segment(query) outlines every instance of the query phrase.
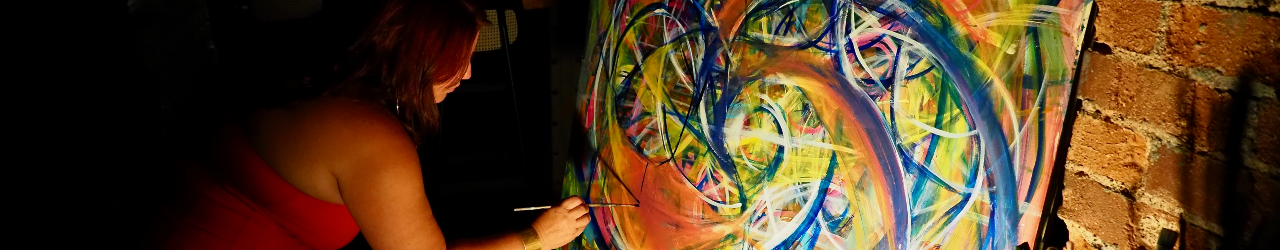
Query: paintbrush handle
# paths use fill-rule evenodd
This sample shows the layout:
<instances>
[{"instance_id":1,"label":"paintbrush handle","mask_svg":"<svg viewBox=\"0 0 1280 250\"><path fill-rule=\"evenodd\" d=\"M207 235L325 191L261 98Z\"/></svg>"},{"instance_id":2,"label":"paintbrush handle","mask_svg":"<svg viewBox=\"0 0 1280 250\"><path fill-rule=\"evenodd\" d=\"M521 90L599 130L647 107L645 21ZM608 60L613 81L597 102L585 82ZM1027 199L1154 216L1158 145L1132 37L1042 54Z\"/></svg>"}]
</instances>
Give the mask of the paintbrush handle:
<instances>
[{"instance_id":1,"label":"paintbrush handle","mask_svg":"<svg viewBox=\"0 0 1280 250\"><path fill-rule=\"evenodd\" d=\"M587 205L589 206L587 207L638 207L638 204L625 204L605 203L592 203Z\"/></svg>"},{"instance_id":2,"label":"paintbrush handle","mask_svg":"<svg viewBox=\"0 0 1280 250\"><path fill-rule=\"evenodd\" d=\"M552 207L553 206L540 206L536 207L532 207L518 208L514 209L514 211L526 211L539 210L548 209Z\"/></svg>"},{"instance_id":3,"label":"paintbrush handle","mask_svg":"<svg viewBox=\"0 0 1280 250\"><path fill-rule=\"evenodd\" d=\"M589 207L638 207L638 204L626 204L604 203L591 203L586 205ZM537 207L533 207L517 208L513 211L528 211L548 209L554 206L535 206Z\"/></svg>"}]
</instances>

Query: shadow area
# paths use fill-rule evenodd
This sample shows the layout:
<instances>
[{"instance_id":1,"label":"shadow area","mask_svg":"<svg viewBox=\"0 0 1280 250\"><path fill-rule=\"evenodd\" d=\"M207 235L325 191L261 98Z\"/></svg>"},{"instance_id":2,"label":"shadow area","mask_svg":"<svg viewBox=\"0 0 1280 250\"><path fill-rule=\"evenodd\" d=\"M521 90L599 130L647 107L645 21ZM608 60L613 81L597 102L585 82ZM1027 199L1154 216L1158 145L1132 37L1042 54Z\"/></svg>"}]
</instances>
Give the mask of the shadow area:
<instances>
[{"instance_id":1,"label":"shadow area","mask_svg":"<svg viewBox=\"0 0 1280 250\"><path fill-rule=\"evenodd\" d=\"M1256 156L1275 153L1259 151L1259 147L1275 149L1277 140L1263 140L1258 135L1274 133L1274 127L1262 127L1261 119L1275 119L1262 116L1257 110L1276 107L1277 103L1275 99L1261 99L1256 93L1260 85L1276 86L1275 80L1256 70L1248 70L1238 75L1235 87L1227 92L1231 96L1226 103L1215 105L1197 95L1192 117L1209 119L1192 119L1193 128L1208 128L1203 130L1195 129L1191 144L1195 146L1195 154L1189 164L1182 164L1183 187L1180 194L1183 199L1191 202L1183 204L1190 211L1207 213L1196 219L1212 224L1206 225L1194 225L1187 219L1191 216L1184 212L1180 222L1184 233L1182 240L1184 249L1216 248L1225 249L1262 249L1280 243L1280 220L1280 214L1276 213L1280 206L1280 190L1276 190L1277 176L1262 169L1268 167L1257 162ZM1210 227L1210 231L1217 231L1213 224L1220 227L1220 234L1206 237L1192 232L1199 229L1190 227ZM1207 172L1198 187L1188 188L1187 185L1197 185L1192 179L1202 171ZM1256 69L1254 64L1275 62L1253 62L1245 69ZM1194 197L1198 195L1213 195L1218 197ZM1199 108L1203 106L1217 106L1212 109Z\"/></svg>"},{"instance_id":2,"label":"shadow area","mask_svg":"<svg viewBox=\"0 0 1280 250\"><path fill-rule=\"evenodd\" d=\"M1184 211L1179 217L1180 234L1177 238L1179 249L1263 249L1280 243L1280 221L1280 187L1276 172L1265 170L1271 167L1259 160L1274 153L1270 149L1277 148L1276 139L1265 140L1267 136L1274 137L1274 124L1268 124L1265 109L1274 109L1279 105L1275 99L1259 95L1259 88L1275 87L1277 81L1265 72L1258 72L1256 65L1264 62L1254 61L1242 68L1249 69L1238 74L1233 88L1226 90L1217 90L1204 86L1195 86L1191 88L1188 140L1184 149L1191 153L1179 162L1178 197ZM1174 232L1161 232L1161 246L1166 243Z\"/></svg>"}]
</instances>

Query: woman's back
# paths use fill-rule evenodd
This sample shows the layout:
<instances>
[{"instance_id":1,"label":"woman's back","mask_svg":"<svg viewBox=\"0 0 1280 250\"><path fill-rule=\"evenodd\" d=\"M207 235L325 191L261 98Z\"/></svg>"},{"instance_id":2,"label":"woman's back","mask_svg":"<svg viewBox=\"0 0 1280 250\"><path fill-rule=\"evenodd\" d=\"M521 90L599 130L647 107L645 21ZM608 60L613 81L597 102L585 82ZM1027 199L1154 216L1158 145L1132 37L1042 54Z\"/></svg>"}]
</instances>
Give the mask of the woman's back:
<instances>
[{"instance_id":1,"label":"woman's back","mask_svg":"<svg viewBox=\"0 0 1280 250\"><path fill-rule=\"evenodd\" d=\"M184 180L176 198L161 209L161 214L156 222L153 246L165 249L336 249L344 246L360 232L346 206L317 199L298 190L267 164L253 147L240 123L228 117L211 137L212 150L205 160L194 160L189 158L182 163Z\"/></svg>"}]
</instances>

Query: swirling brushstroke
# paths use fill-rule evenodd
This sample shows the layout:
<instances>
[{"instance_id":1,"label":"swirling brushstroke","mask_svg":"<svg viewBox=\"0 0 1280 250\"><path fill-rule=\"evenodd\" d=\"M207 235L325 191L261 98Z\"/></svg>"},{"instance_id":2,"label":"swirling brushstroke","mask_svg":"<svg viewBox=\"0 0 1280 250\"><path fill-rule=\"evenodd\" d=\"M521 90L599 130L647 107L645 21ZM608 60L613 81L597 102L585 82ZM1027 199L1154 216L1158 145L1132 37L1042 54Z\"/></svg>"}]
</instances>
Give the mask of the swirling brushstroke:
<instances>
[{"instance_id":1,"label":"swirling brushstroke","mask_svg":"<svg viewBox=\"0 0 1280 250\"><path fill-rule=\"evenodd\" d=\"M591 30L578 108L587 143L583 160L566 172L565 195L577 195L600 203L638 203L640 207L593 208L593 221L572 249L1003 249L1033 240L1064 116L1087 9L1092 0L1042 1L878 0L785 0L659 1L619 0L599 2L592 6Z\"/></svg>"}]
</instances>

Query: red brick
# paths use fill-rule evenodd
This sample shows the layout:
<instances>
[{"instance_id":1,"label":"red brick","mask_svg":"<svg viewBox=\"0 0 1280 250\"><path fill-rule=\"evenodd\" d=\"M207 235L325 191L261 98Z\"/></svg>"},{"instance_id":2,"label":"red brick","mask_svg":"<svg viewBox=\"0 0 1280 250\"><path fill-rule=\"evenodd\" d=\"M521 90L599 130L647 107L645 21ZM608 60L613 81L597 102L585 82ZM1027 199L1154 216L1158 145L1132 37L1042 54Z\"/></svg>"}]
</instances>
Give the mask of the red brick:
<instances>
[{"instance_id":1,"label":"red brick","mask_svg":"<svg viewBox=\"0 0 1280 250\"><path fill-rule=\"evenodd\" d=\"M1221 240L1219 236L1210 231L1204 229L1193 225L1184 225L1183 236L1178 249L1219 249Z\"/></svg>"},{"instance_id":2,"label":"red brick","mask_svg":"<svg viewBox=\"0 0 1280 250\"><path fill-rule=\"evenodd\" d=\"M1187 125L1185 120L1188 114L1186 106L1191 81L1160 71L1145 68L1115 56L1102 55L1090 51L1082 85L1080 87L1080 97L1091 101L1103 109L1120 112L1124 117L1153 125L1171 134L1183 134Z\"/></svg>"},{"instance_id":3,"label":"red brick","mask_svg":"<svg viewBox=\"0 0 1280 250\"><path fill-rule=\"evenodd\" d=\"M1079 116L1075 122L1071 145L1067 156L1069 161L1076 163L1093 174L1100 174L1124 184L1126 188L1136 186L1141 179L1141 175L1148 163L1147 145L1148 140L1132 131L1114 124L1085 116Z\"/></svg>"},{"instance_id":4,"label":"red brick","mask_svg":"<svg viewBox=\"0 0 1280 250\"><path fill-rule=\"evenodd\" d=\"M1158 40L1160 22L1163 18L1161 2L1148 0L1102 0L1097 2L1099 9L1095 23L1097 39L1104 43L1144 54L1150 52L1155 46Z\"/></svg>"},{"instance_id":5,"label":"red brick","mask_svg":"<svg viewBox=\"0 0 1280 250\"><path fill-rule=\"evenodd\" d=\"M1238 8L1244 9L1255 8L1260 10L1258 11L1265 11L1270 7L1270 11L1275 12L1280 9L1280 2L1277 2L1269 0L1209 0L1205 1L1195 1L1198 2L1203 2L1203 4L1211 4L1216 6Z\"/></svg>"},{"instance_id":6,"label":"red brick","mask_svg":"<svg viewBox=\"0 0 1280 250\"><path fill-rule=\"evenodd\" d=\"M1258 105L1257 122L1255 127L1256 137L1253 142L1254 152L1255 158L1270 165L1274 168L1280 168L1280 103L1273 101L1266 102L1254 102Z\"/></svg>"},{"instance_id":7,"label":"red brick","mask_svg":"<svg viewBox=\"0 0 1280 250\"><path fill-rule=\"evenodd\" d=\"M1068 173L1064 176L1063 203L1058 213L1063 218L1076 222L1106 242L1123 246L1129 246L1129 236L1131 231L1130 218L1131 203L1125 198L1119 194L1108 192L1104 187L1082 175L1084 173Z\"/></svg>"},{"instance_id":8,"label":"red brick","mask_svg":"<svg viewBox=\"0 0 1280 250\"><path fill-rule=\"evenodd\" d=\"M1068 249L1093 250L1098 250L1099 248L1094 247L1088 243L1088 241L1084 238L1083 233L1079 230L1070 230L1069 233L1069 242L1067 242L1068 248L1064 249Z\"/></svg>"},{"instance_id":9,"label":"red brick","mask_svg":"<svg viewBox=\"0 0 1280 250\"><path fill-rule=\"evenodd\" d=\"M1157 151L1158 156L1149 170L1144 184L1147 193L1159 197L1169 198L1178 202L1186 213L1190 213L1214 223L1219 222L1225 204L1223 198L1224 190L1230 190L1235 183L1225 178L1231 173L1226 165L1221 162L1202 155L1189 153L1183 150L1164 147Z\"/></svg>"},{"instance_id":10,"label":"red brick","mask_svg":"<svg viewBox=\"0 0 1280 250\"><path fill-rule=\"evenodd\" d=\"M1276 177L1254 172L1255 173L1251 173L1254 179L1246 189L1248 193L1248 199L1252 202L1251 205L1256 209L1250 209L1260 213L1275 216L1280 216L1280 181Z\"/></svg>"},{"instance_id":11,"label":"red brick","mask_svg":"<svg viewBox=\"0 0 1280 250\"><path fill-rule=\"evenodd\" d=\"M1230 208L1223 224L1225 232L1224 238L1247 245L1251 242L1261 241L1265 242L1267 237L1272 239L1275 235L1258 235L1266 227L1276 227L1276 225L1267 225L1276 221L1277 213L1280 209L1280 181L1267 175L1254 172L1247 172L1241 174L1236 182L1240 185L1238 192L1237 207Z\"/></svg>"},{"instance_id":12,"label":"red brick","mask_svg":"<svg viewBox=\"0 0 1280 250\"><path fill-rule=\"evenodd\" d=\"M1158 241L1160 232L1164 229L1175 231L1181 231L1178 226L1179 218L1173 215L1142 203L1134 203L1134 207L1135 211L1132 220L1134 227L1134 248L1157 249ZM1154 221L1149 225L1143 225L1143 219ZM1161 222L1168 223L1172 225L1157 225ZM1146 242L1149 238L1152 242Z\"/></svg>"},{"instance_id":13,"label":"red brick","mask_svg":"<svg viewBox=\"0 0 1280 250\"><path fill-rule=\"evenodd\" d=\"M1275 62L1280 56L1280 18L1271 17L1241 12L1220 10L1202 6L1190 5L1180 5L1171 11L1169 40L1171 50L1169 55L1172 62L1186 66L1203 66L1216 69L1229 76L1236 76L1246 72L1255 74L1273 86L1275 81L1280 80L1280 64Z\"/></svg>"},{"instance_id":14,"label":"red brick","mask_svg":"<svg viewBox=\"0 0 1280 250\"><path fill-rule=\"evenodd\" d=\"M1229 93L1220 92L1204 84L1196 84L1193 88L1192 111L1192 121L1189 121L1192 127L1192 141L1197 152L1222 153L1229 151L1238 150L1240 145L1227 145L1228 143L1239 142L1239 137L1244 135L1240 130L1244 125L1242 120L1234 120L1240 115L1244 115L1243 111L1235 110L1245 107L1233 103L1234 99ZM1242 124L1232 124L1238 121Z\"/></svg>"}]
</instances>

